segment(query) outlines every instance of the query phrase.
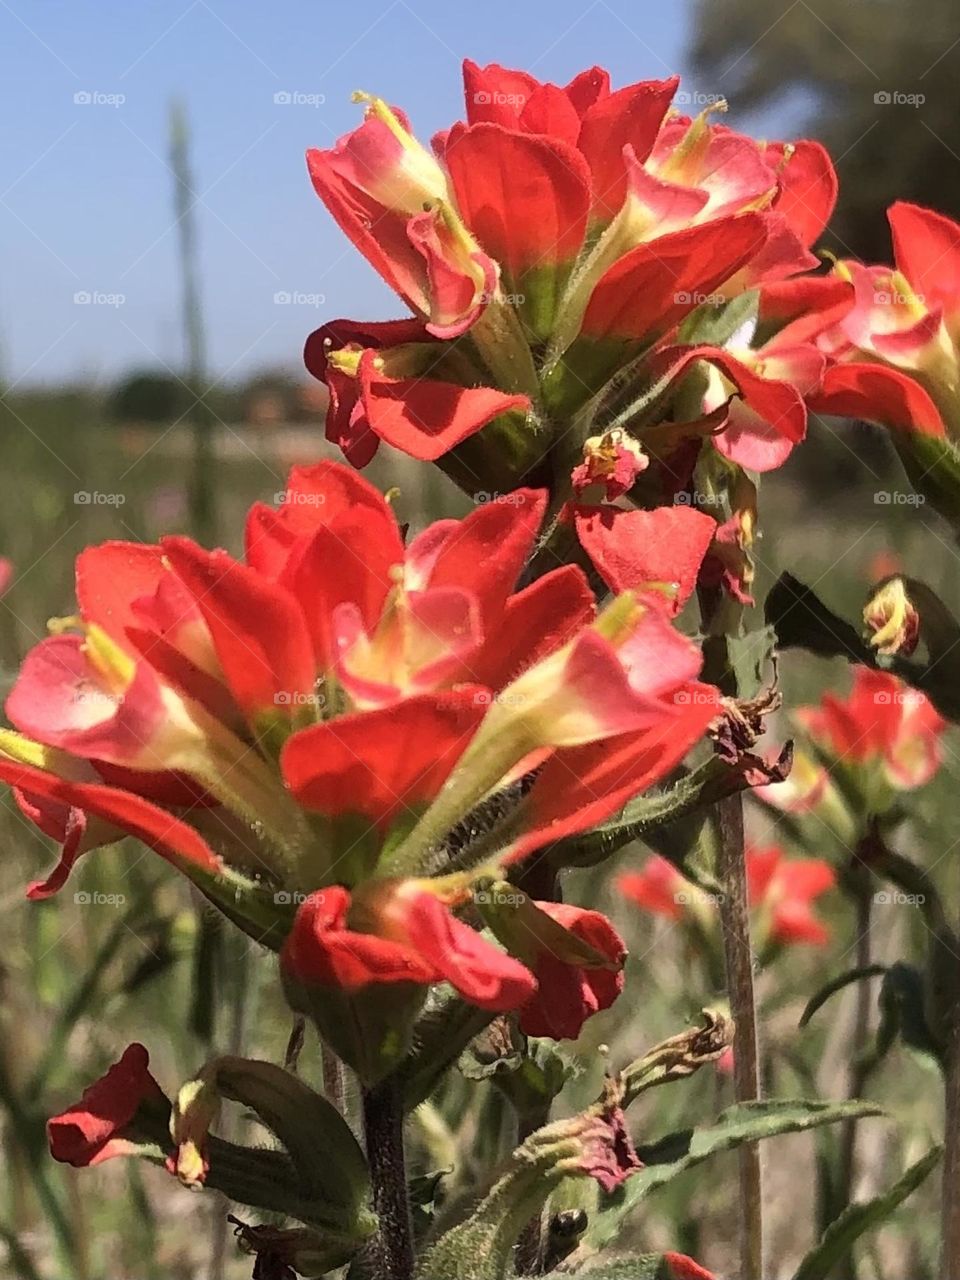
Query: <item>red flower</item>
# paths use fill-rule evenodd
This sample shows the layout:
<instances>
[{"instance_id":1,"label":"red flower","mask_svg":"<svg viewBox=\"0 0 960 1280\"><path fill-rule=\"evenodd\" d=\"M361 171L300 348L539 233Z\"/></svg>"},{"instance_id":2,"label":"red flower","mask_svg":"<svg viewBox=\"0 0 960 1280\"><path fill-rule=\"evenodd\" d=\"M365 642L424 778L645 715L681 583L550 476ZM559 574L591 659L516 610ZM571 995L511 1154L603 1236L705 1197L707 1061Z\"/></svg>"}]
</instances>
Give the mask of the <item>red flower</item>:
<instances>
[{"instance_id":1,"label":"red flower","mask_svg":"<svg viewBox=\"0 0 960 1280\"><path fill-rule=\"evenodd\" d=\"M556 940L546 936L541 945L528 944L533 955L527 960L538 982L537 994L521 1008L520 1029L530 1036L577 1039L585 1021L594 1014L610 1007L623 989L624 979L622 969L627 952L622 939L603 914L567 904L537 902L535 907L555 924L597 954L594 963L577 956L574 942L572 959L565 956L564 939Z\"/></svg>"},{"instance_id":2,"label":"red flower","mask_svg":"<svg viewBox=\"0 0 960 1280\"><path fill-rule=\"evenodd\" d=\"M405 117L366 95L367 119L331 149L308 153L313 185L341 227L414 311L414 321L362 326L340 321L317 332L307 344L307 365L331 388L327 432L361 466L382 438L420 458L437 458L485 426L511 440L522 471L536 465L533 427L507 426L510 416L529 409L532 422L572 415L620 366L658 338L668 339L682 319L698 306L816 266L808 247L822 229L836 196L836 177L824 150L815 143L761 145L724 127L668 114L677 81L643 82L612 92L607 73L595 67L562 88L495 65L483 67L465 62L466 120L435 136L433 156L412 137ZM802 405L793 391L790 421L782 420L789 387L761 389L755 377L760 417L773 399L773 423L753 424L753 433L792 443L802 435ZM739 447L742 426L730 438L731 457ZM470 348L448 340L470 331ZM769 447L765 466L777 465Z\"/></svg>"},{"instance_id":3,"label":"red flower","mask_svg":"<svg viewBox=\"0 0 960 1280\"><path fill-rule=\"evenodd\" d=\"M56 1160L78 1167L94 1166L110 1158L131 1154L142 1140L137 1134L136 1123L138 1113L153 1113L155 1118L169 1116L169 1102L148 1069L149 1055L141 1044L130 1045L106 1074L87 1089L78 1103L48 1121L47 1130L51 1153Z\"/></svg>"},{"instance_id":4,"label":"red flower","mask_svg":"<svg viewBox=\"0 0 960 1280\"><path fill-rule=\"evenodd\" d=\"M467 1001L489 1010L506 1011L525 1004L536 989L536 980L524 966L483 940L472 928L457 920L425 881L392 882L380 880L363 893L352 894L337 885L312 894L300 907L282 954L282 966L301 985L335 988L350 993L378 984L412 984L451 983Z\"/></svg>"},{"instance_id":5,"label":"red flower","mask_svg":"<svg viewBox=\"0 0 960 1280\"><path fill-rule=\"evenodd\" d=\"M21 733L0 730L0 776L17 789L21 810L63 845L59 866L30 895L44 896L60 888L80 854L130 831L160 851L253 936L280 950L292 979L353 991L388 983L411 985L408 1013L432 983L447 981L484 1009L526 1008L527 1026L574 1037L587 1016L610 1005L621 985L622 944L602 916L548 906L538 913L554 930L529 962L546 984L540 1001L531 969L492 946L452 913L491 867L445 875L444 850L475 808L531 770L538 776L506 821L496 858L503 866L597 823L678 764L717 712L717 691L694 683L702 655L669 623L669 611L692 589L704 517L667 509L650 517L665 539L663 557L633 558L633 573L667 575L667 596L645 581L645 603L626 592L595 618L594 598L580 569L565 565L514 591L537 537L547 495L527 488L478 507L462 521L441 520L405 542L391 507L350 468L327 463L294 470L277 508L257 504L247 520L245 562L175 537L154 548L115 543L86 551L78 561L76 634L56 634L29 654L7 706ZM380 1031L399 1053L398 1018L377 1009L350 1050L373 1073L389 1066ZM616 558L602 531L595 542L616 574ZM639 541L647 518L639 512L628 523ZM307 898L294 920L289 905Z\"/></svg>"},{"instance_id":6,"label":"red flower","mask_svg":"<svg viewBox=\"0 0 960 1280\"><path fill-rule=\"evenodd\" d=\"M933 777L941 762L939 739L947 725L924 694L911 688L889 673L856 667L852 691L845 700L827 692L817 707L801 708L795 717L820 749L840 764L865 770L894 791L909 790L923 785Z\"/></svg>"},{"instance_id":7,"label":"red flower","mask_svg":"<svg viewBox=\"0 0 960 1280\"><path fill-rule=\"evenodd\" d=\"M829 940L829 931L813 912L812 903L835 885L836 878L833 870L826 862L816 859L787 859L780 847L749 848L747 854L747 878L750 904L760 916L759 931L774 943L805 943L824 946Z\"/></svg>"},{"instance_id":8,"label":"red flower","mask_svg":"<svg viewBox=\"0 0 960 1280\"><path fill-rule=\"evenodd\" d=\"M812 903L835 885L835 873L827 862L816 859L788 859L779 847L747 847L746 862L750 906L754 914L756 935L761 941L773 944L805 943L823 946L829 939L828 930L813 912ZM711 927L714 920L715 904L712 898L691 885L668 861L656 855L647 861L642 871L622 874L617 881L621 891L642 909L675 921L696 920L702 926Z\"/></svg>"},{"instance_id":9,"label":"red flower","mask_svg":"<svg viewBox=\"0 0 960 1280\"><path fill-rule=\"evenodd\" d=\"M960 433L956 404L960 381L960 349L957 344L960 309L960 226L945 216L909 203L897 202L888 209L896 268L868 267L854 261L838 262L833 273L848 284L851 296L849 307L820 333L816 341L832 360L821 390L810 402L817 412L868 419L936 436Z\"/></svg>"},{"instance_id":10,"label":"red flower","mask_svg":"<svg viewBox=\"0 0 960 1280\"><path fill-rule=\"evenodd\" d=\"M614 592L629 590L642 594L647 602L659 605L672 614L678 613L695 588L705 555L716 533L716 521L704 513L685 506L663 507L652 511L626 510L611 506L581 506L575 508L573 517L578 539L607 586Z\"/></svg>"}]
</instances>

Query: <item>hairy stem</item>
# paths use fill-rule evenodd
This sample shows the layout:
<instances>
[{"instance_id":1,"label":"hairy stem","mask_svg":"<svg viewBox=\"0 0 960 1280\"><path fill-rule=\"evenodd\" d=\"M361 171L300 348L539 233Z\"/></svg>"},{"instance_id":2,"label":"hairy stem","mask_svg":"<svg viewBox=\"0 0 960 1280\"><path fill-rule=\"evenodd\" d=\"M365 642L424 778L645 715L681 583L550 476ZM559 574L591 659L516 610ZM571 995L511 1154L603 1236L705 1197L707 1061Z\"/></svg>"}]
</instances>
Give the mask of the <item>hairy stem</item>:
<instances>
[{"instance_id":1,"label":"hairy stem","mask_svg":"<svg viewBox=\"0 0 960 1280\"><path fill-rule=\"evenodd\" d=\"M955 1025L952 1031L947 1060L948 1069L945 1084L945 1149L942 1180L942 1250L940 1280L960 1280L960 1199L955 1192L960 1179L960 1026Z\"/></svg>"},{"instance_id":2,"label":"hairy stem","mask_svg":"<svg viewBox=\"0 0 960 1280\"><path fill-rule=\"evenodd\" d=\"M856 1003L847 1088L847 1097L852 1100L862 1096L872 1069L867 1054L873 993L871 982L865 980L856 984ZM830 1217L835 1220L851 1203L856 1160L857 1120L851 1119L844 1123L841 1133L839 1171ZM856 869L856 968L867 969L871 963L872 875L865 869ZM837 1280L853 1274L853 1254L848 1254L836 1269Z\"/></svg>"},{"instance_id":3,"label":"hairy stem","mask_svg":"<svg viewBox=\"0 0 960 1280\"><path fill-rule=\"evenodd\" d=\"M720 911L728 995L736 1030L734 1072L735 1093L738 1102L756 1101L761 1097L758 1028L754 988L745 858L742 796L734 795L720 801L717 808L719 831L719 877L725 889ZM740 1212L740 1280L763 1280L762 1176L759 1144L742 1145L739 1152Z\"/></svg>"},{"instance_id":4,"label":"hairy stem","mask_svg":"<svg viewBox=\"0 0 960 1280\"><path fill-rule=\"evenodd\" d=\"M397 1082L389 1080L363 1092L363 1118L367 1157L370 1173L374 1208L379 1220L378 1231L371 1247L374 1280L410 1280L414 1269L413 1231L406 1177L403 1132L404 1111L402 1094Z\"/></svg>"}]
</instances>

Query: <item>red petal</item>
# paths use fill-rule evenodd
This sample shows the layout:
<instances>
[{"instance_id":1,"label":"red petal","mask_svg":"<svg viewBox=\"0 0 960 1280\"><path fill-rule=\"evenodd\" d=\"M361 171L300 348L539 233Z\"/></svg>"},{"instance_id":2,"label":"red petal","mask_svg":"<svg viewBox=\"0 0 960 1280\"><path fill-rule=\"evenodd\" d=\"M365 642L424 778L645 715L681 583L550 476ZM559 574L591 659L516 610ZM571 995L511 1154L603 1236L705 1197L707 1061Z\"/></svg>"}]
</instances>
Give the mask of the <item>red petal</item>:
<instances>
[{"instance_id":1,"label":"red petal","mask_svg":"<svg viewBox=\"0 0 960 1280\"><path fill-rule=\"evenodd\" d=\"M654 855L646 861L641 871L624 873L617 878L617 888L628 898L643 910L672 919L680 919L683 914L682 904L677 901L677 894L684 889L686 882L677 870L661 855Z\"/></svg>"},{"instance_id":2,"label":"red petal","mask_svg":"<svg viewBox=\"0 0 960 1280\"><path fill-rule=\"evenodd\" d=\"M734 413L732 405L727 427L713 439L717 449L730 459L752 469L766 471L781 465L792 449L806 435L807 413L801 393L789 382L763 377L722 348L703 346L686 348L673 347L657 352L654 369L669 368L673 377L679 377L689 364L702 359L714 364L734 383L752 413ZM814 353L813 358L819 371L822 359Z\"/></svg>"},{"instance_id":3,"label":"red petal","mask_svg":"<svg viewBox=\"0 0 960 1280\"><path fill-rule=\"evenodd\" d=\"M284 944L281 960L283 967L300 981L354 991L374 983L408 982L425 984L435 980L434 967L407 944L349 928L347 921L350 893L339 885L312 892L298 909L292 929Z\"/></svg>"},{"instance_id":4,"label":"red petal","mask_svg":"<svg viewBox=\"0 0 960 1280\"><path fill-rule=\"evenodd\" d=\"M143 625L133 610L133 603L145 596L153 596L163 574L169 571L164 568L161 547L120 541L110 541L100 545L84 549L76 559L76 596L80 613L85 621L97 624L128 651L133 650L126 637L126 627Z\"/></svg>"},{"instance_id":5,"label":"red petal","mask_svg":"<svg viewBox=\"0 0 960 1280\"><path fill-rule=\"evenodd\" d=\"M607 507L578 507L575 512L575 523L579 540L603 579L613 592L641 589L652 582L676 584L676 594L670 599L657 592L650 592L650 598L667 604L671 613L677 614L694 590L701 564L716 531L716 522L708 515L688 507L677 506L648 511L625 511Z\"/></svg>"},{"instance_id":6,"label":"red petal","mask_svg":"<svg viewBox=\"0 0 960 1280\"><path fill-rule=\"evenodd\" d=\"M133 678L120 696L105 692L89 662L81 635L75 633L47 636L27 654L5 706L7 716L17 729L28 737L83 757L147 768L165 769L167 761L152 750L168 717L156 674L146 662L138 661Z\"/></svg>"},{"instance_id":7,"label":"red petal","mask_svg":"<svg viewBox=\"0 0 960 1280\"><path fill-rule=\"evenodd\" d=\"M556 141L562 142L575 149L581 126L580 114L566 91L552 84L543 84L535 90L523 108L519 121L520 129L529 134L544 135Z\"/></svg>"},{"instance_id":8,"label":"red petal","mask_svg":"<svg viewBox=\"0 0 960 1280\"><path fill-rule=\"evenodd\" d=\"M892 428L913 430L942 439L946 433L942 418L933 401L920 384L906 373L883 365L870 363L833 364L825 373L822 389L808 400L809 409L821 414L879 422Z\"/></svg>"},{"instance_id":9,"label":"red petal","mask_svg":"<svg viewBox=\"0 0 960 1280\"><path fill-rule=\"evenodd\" d=\"M589 968L565 962L546 948L540 951L534 970L538 985L538 994L521 1010L520 1029L531 1036L548 1036L555 1039L577 1039L586 1020L594 1014L610 1007L623 989L624 977L622 970L626 949L622 939L608 919L600 913L565 904L538 902L536 906L563 928L584 941L608 961L608 967Z\"/></svg>"},{"instance_id":10,"label":"red petal","mask_svg":"<svg viewBox=\"0 0 960 1280\"><path fill-rule=\"evenodd\" d=\"M423 259L407 237L408 217L387 210L376 200L346 183L331 162L332 152L310 149L306 155L309 173L315 190L340 228L383 278L415 311L424 315L429 313L429 300L425 291Z\"/></svg>"},{"instance_id":11,"label":"red petal","mask_svg":"<svg viewBox=\"0 0 960 1280\"><path fill-rule=\"evenodd\" d=\"M897 201L888 210L897 266L915 291L923 297L929 309L938 301L949 315L955 314L960 306L960 225L944 215L907 202Z\"/></svg>"},{"instance_id":12,"label":"red petal","mask_svg":"<svg viewBox=\"0 0 960 1280\"><path fill-rule=\"evenodd\" d=\"M532 269L573 262L583 242L590 199L590 172L576 148L553 139L513 133L496 124L480 124L452 129L445 154L460 212L486 252L498 260L510 284L522 285L522 276Z\"/></svg>"},{"instance_id":13,"label":"red petal","mask_svg":"<svg viewBox=\"0 0 960 1280\"><path fill-rule=\"evenodd\" d=\"M588 337L638 339L666 332L701 301L703 297L719 287L765 245L768 230L762 215L749 213L674 232L637 246L610 268L593 291L583 322L583 333Z\"/></svg>"},{"instance_id":14,"label":"red petal","mask_svg":"<svg viewBox=\"0 0 960 1280\"><path fill-rule=\"evenodd\" d=\"M523 671L559 648L594 617L596 609L594 595L579 566L565 565L544 575L522 591L510 597L498 626L479 656L471 664L475 680L493 689L500 689Z\"/></svg>"},{"instance_id":15,"label":"red petal","mask_svg":"<svg viewBox=\"0 0 960 1280\"><path fill-rule=\"evenodd\" d=\"M132 834L175 865L182 859L207 873L218 874L221 870L221 862L194 829L175 816L133 793L100 784L71 782L31 766L0 760L0 779L30 794L76 807ZM50 879L60 884L57 871Z\"/></svg>"},{"instance_id":16,"label":"red petal","mask_svg":"<svg viewBox=\"0 0 960 1280\"><path fill-rule=\"evenodd\" d=\"M701 737L717 712L719 694L711 686L689 685L689 698L679 716L671 715L654 728L616 738L558 751L548 760L529 795L529 827L509 851L509 862L519 861L538 848L597 825L619 809L629 799L648 788L674 768Z\"/></svg>"},{"instance_id":17,"label":"red petal","mask_svg":"<svg viewBox=\"0 0 960 1280\"><path fill-rule=\"evenodd\" d=\"M436 556L427 581L430 588L449 586L466 587L475 595L485 617L502 609L517 580L530 553L546 509L547 495L544 490L516 489L508 495L509 501L494 501L480 504L463 520L451 526Z\"/></svg>"},{"instance_id":18,"label":"red petal","mask_svg":"<svg viewBox=\"0 0 960 1280\"><path fill-rule=\"evenodd\" d=\"M598 101L610 95L610 77L606 70L597 65L578 74L569 83L564 90L574 107L581 116Z\"/></svg>"},{"instance_id":19,"label":"red petal","mask_svg":"<svg viewBox=\"0 0 960 1280\"><path fill-rule=\"evenodd\" d=\"M481 122L494 122L512 128L518 128L520 112L539 86L539 82L531 75L523 71L508 69L494 63L481 67L467 58L463 64L464 92L467 121L472 125Z\"/></svg>"},{"instance_id":20,"label":"red petal","mask_svg":"<svg viewBox=\"0 0 960 1280\"><path fill-rule=\"evenodd\" d=\"M768 144L766 153L781 160L788 148L792 154L780 170L780 192L772 207L785 218L804 246L810 247L824 230L836 204L838 185L837 175L828 152L820 143L810 140L802 140L789 144L779 142Z\"/></svg>"},{"instance_id":21,"label":"red petal","mask_svg":"<svg viewBox=\"0 0 960 1280\"><path fill-rule=\"evenodd\" d=\"M662 1255L670 1270L670 1280L716 1280L715 1276L707 1271L688 1256L669 1252Z\"/></svg>"},{"instance_id":22,"label":"red petal","mask_svg":"<svg viewBox=\"0 0 960 1280\"><path fill-rule=\"evenodd\" d=\"M585 113L579 143L592 174L594 216L608 221L618 212L624 201L627 187L626 169L623 158L623 148L629 144L640 163L649 156L679 82L679 76L662 81L640 82L599 98Z\"/></svg>"},{"instance_id":23,"label":"red petal","mask_svg":"<svg viewBox=\"0 0 960 1280\"><path fill-rule=\"evenodd\" d=\"M249 567L234 560L225 550L207 551L185 537L167 537L162 546L182 580L187 584L206 620L229 688L241 709L252 718L263 712L291 714L296 710L298 695L312 693L315 677L313 649L301 609L291 595Z\"/></svg>"},{"instance_id":24,"label":"red petal","mask_svg":"<svg viewBox=\"0 0 960 1280\"><path fill-rule=\"evenodd\" d=\"M378 439L370 429L359 402L360 388L358 380L341 371L327 361L328 354L349 346L353 349L381 349L408 343L425 343L433 340L420 321L414 319L365 324L346 319L338 319L320 327L307 338L304 351L304 362L310 373L328 386L329 398L326 420L326 438L341 448L351 465L358 468L366 466L376 452Z\"/></svg>"},{"instance_id":25,"label":"red petal","mask_svg":"<svg viewBox=\"0 0 960 1280\"><path fill-rule=\"evenodd\" d=\"M527 411L530 399L521 395L508 395L489 387L465 387L423 378L390 379L376 370L374 353L370 352L361 357L360 372L365 407L371 428L380 439L421 461L434 461L501 414L513 410Z\"/></svg>"},{"instance_id":26,"label":"red petal","mask_svg":"<svg viewBox=\"0 0 960 1280\"><path fill-rule=\"evenodd\" d=\"M467 1001L482 1008L497 1011L513 1010L526 1003L536 992L536 980L526 967L485 940L474 930L451 915L449 909L433 894L424 892L411 901L406 923L406 931L413 950L434 966L438 977L450 982Z\"/></svg>"},{"instance_id":27,"label":"red petal","mask_svg":"<svg viewBox=\"0 0 960 1280\"><path fill-rule=\"evenodd\" d=\"M122 1130L132 1122L142 1102L166 1104L167 1100L148 1069L149 1056L142 1044L134 1043L125 1050L121 1058L108 1072L85 1091L79 1103L48 1121L47 1132L51 1153L56 1160L78 1167L91 1167L112 1156L122 1154Z\"/></svg>"},{"instance_id":28,"label":"red petal","mask_svg":"<svg viewBox=\"0 0 960 1280\"><path fill-rule=\"evenodd\" d=\"M773 341L774 345L788 344L793 345L809 341L841 320L855 306L856 298L853 284L834 275L822 276L810 276L764 284L760 294L759 323L784 325Z\"/></svg>"},{"instance_id":29,"label":"red petal","mask_svg":"<svg viewBox=\"0 0 960 1280\"><path fill-rule=\"evenodd\" d=\"M282 750L281 767L288 786L300 804L332 817L357 812L382 829L388 828L396 818L432 799L448 776L479 725L490 700L484 689L470 687L443 694L417 695L382 709L346 715L305 729L293 735Z\"/></svg>"},{"instance_id":30,"label":"red petal","mask_svg":"<svg viewBox=\"0 0 960 1280\"><path fill-rule=\"evenodd\" d=\"M355 606L367 632L375 626L392 583L390 568L403 560L403 546L395 545L396 525L391 540L371 538L370 516L360 509L340 518L332 526L318 528L308 542L292 552L280 583L300 604L311 635L316 669L325 672L333 671L338 654L333 613L340 604L348 603Z\"/></svg>"}]
</instances>

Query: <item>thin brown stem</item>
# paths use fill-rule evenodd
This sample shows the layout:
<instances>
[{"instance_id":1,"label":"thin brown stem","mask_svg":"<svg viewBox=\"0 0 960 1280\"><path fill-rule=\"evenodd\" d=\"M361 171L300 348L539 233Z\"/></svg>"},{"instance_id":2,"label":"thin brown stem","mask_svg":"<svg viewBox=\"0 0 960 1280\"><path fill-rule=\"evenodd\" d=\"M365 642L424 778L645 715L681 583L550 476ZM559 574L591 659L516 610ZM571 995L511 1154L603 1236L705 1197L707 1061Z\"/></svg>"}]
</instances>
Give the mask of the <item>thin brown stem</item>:
<instances>
[{"instance_id":1,"label":"thin brown stem","mask_svg":"<svg viewBox=\"0 0 960 1280\"><path fill-rule=\"evenodd\" d=\"M720 911L728 996L736 1029L734 1071L735 1092L738 1103L758 1100L761 1094L759 1042L753 975L753 957L751 944L745 859L742 797L735 795L718 803L719 845L719 878L725 889ZM763 1280L762 1172L759 1144L747 1144L739 1149L740 1215L740 1280Z\"/></svg>"}]
</instances>

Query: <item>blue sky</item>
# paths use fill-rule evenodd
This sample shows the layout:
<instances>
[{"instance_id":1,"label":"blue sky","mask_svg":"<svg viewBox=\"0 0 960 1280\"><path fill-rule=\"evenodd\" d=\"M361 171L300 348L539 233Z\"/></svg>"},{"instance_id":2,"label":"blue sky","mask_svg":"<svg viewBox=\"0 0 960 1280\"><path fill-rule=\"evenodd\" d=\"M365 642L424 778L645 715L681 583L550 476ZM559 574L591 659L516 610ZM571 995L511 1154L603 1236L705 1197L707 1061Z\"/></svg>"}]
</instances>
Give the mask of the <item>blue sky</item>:
<instances>
[{"instance_id":1,"label":"blue sky","mask_svg":"<svg viewBox=\"0 0 960 1280\"><path fill-rule=\"evenodd\" d=\"M182 360L171 175L167 167L169 101L177 95L186 103L192 124L195 180L203 199L198 212L202 281L211 372L226 379L279 363L296 364L304 335L322 319L342 315L383 318L400 312L391 295L340 234L311 190L302 157L307 146L326 146L360 119L349 93L363 87L406 107L421 138L462 114L459 61L464 56L516 65L559 83L594 62L608 66L617 84L684 71L687 9L682 3L639 4L636 0L482 0L369 0L365 3L285 0L0 0L0 33L8 62L0 92L5 125L0 168L0 349L5 377L24 385L71 376L107 380L134 366L165 364L179 369ZM310 299L285 305L274 302L277 293ZM274 95L287 93L296 100L277 104Z\"/></svg>"}]
</instances>

